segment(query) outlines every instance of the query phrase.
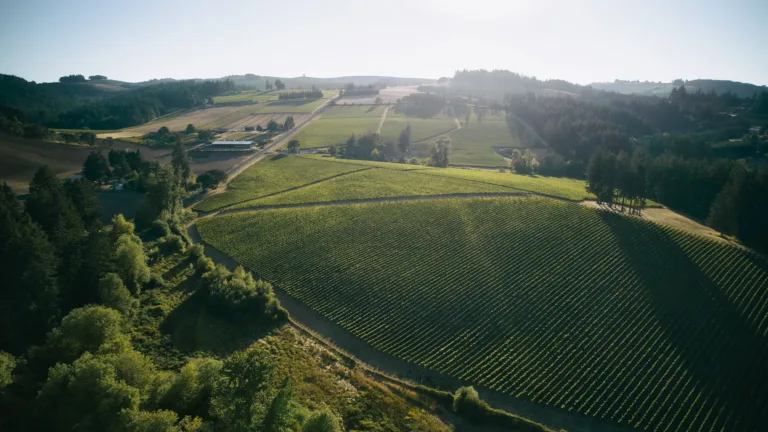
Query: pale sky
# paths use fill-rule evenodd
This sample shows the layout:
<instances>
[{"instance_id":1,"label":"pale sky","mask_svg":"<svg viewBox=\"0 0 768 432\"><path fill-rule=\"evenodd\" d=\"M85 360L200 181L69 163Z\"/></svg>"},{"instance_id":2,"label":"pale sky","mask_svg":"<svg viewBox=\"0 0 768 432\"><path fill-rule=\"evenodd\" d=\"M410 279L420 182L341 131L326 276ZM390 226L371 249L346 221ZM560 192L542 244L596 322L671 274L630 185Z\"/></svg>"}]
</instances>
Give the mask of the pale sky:
<instances>
[{"instance_id":1,"label":"pale sky","mask_svg":"<svg viewBox=\"0 0 768 432\"><path fill-rule=\"evenodd\" d=\"M380 75L431 78L451 76L456 69L505 69L540 78L559 78L582 84L619 79L662 81L702 78L725 79L768 85L768 0L379 0L290 0L286 1L232 0L199 1L191 0L0 0L0 72L38 81L54 81L64 74L103 75L124 81L141 81L153 78L207 78L246 73L284 77L309 76Z\"/></svg>"}]
</instances>

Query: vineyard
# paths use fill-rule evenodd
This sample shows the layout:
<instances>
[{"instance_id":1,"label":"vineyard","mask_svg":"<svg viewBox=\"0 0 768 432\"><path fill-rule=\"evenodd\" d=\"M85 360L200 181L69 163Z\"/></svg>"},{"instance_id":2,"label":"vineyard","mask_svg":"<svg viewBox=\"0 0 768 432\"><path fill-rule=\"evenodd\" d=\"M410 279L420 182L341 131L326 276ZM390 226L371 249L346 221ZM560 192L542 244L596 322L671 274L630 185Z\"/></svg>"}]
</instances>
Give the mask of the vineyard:
<instances>
[{"instance_id":1,"label":"vineyard","mask_svg":"<svg viewBox=\"0 0 768 432\"><path fill-rule=\"evenodd\" d=\"M203 238L379 350L465 381L523 399L643 429L676 431L765 430L768 408L768 261L749 252L638 219L619 216L570 203L541 198L487 198L328 206L264 211L220 216L197 223Z\"/></svg>"},{"instance_id":2,"label":"vineyard","mask_svg":"<svg viewBox=\"0 0 768 432\"><path fill-rule=\"evenodd\" d=\"M272 194L278 192L349 172L367 168L363 166L322 161L305 158L289 157L278 155L266 158L245 171L229 184L228 189L222 193L216 194L195 205L195 210L212 211L227 206Z\"/></svg>"}]
</instances>

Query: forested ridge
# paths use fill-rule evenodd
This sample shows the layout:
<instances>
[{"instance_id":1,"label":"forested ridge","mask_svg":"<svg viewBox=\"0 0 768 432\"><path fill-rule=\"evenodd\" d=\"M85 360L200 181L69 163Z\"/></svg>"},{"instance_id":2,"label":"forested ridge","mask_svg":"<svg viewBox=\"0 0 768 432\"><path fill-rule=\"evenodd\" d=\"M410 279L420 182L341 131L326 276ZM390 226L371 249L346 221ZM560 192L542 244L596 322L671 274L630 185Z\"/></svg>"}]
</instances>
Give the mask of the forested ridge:
<instances>
[{"instance_id":1,"label":"forested ridge","mask_svg":"<svg viewBox=\"0 0 768 432\"><path fill-rule=\"evenodd\" d=\"M189 109L206 105L212 97L234 89L234 84L231 80L187 81L161 81L155 84L131 88L126 88L122 91L108 91L96 85L84 81L67 79L60 83L47 83L39 84L9 75L0 75L0 119L4 122L17 120L23 123L40 124L49 127L76 129L87 127L93 129L114 129L141 124L175 110ZM91 80L100 83L104 80Z\"/></svg>"}]
</instances>

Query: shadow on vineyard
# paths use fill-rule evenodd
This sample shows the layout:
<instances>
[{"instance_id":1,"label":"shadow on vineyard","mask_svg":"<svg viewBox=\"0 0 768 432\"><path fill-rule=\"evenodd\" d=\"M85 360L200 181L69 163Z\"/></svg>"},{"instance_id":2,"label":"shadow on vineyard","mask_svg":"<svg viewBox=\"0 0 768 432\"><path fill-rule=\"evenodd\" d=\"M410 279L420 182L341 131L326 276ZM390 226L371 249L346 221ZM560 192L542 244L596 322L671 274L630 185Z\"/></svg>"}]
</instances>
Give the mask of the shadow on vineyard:
<instances>
[{"instance_id":1,"label":"shadow on vineyard","mask_svg":"<svg viewBox=\"0 0 768 432\"><path fill-rule=\"evenodd\" d=\"M731 417L729 424L738 426L739 430L758 430L767 420L754 414L761 412L764 401L768 400L768 374L765 366L768 362L768 350L766 342L744 318L744 312L740 312L717 285L663 229L637 230L630 219L605 212L600 212L601 217L613 233L625 257L645 285L654 315L660 324L664 340L670 343L697 387L700 397L706 397L704 401L696 398L703 408L713 400L723 405L712 404L708 415L718 415L712 411L722 410L715 422L720 426ZM765 262L745 253L751 263L764 270L768 270ZM670 411L685 409L676 398L665 409ZM687 415L681 427L686 428L695 418ZM639 376L655 372L652 367L646 371L636 371ZM641 404L635 404L629 408L634 411L645 409ZM698 416L706 410L699 409ZM691 405L689 414L695 409Z\"/></svg>"}]
</instances>

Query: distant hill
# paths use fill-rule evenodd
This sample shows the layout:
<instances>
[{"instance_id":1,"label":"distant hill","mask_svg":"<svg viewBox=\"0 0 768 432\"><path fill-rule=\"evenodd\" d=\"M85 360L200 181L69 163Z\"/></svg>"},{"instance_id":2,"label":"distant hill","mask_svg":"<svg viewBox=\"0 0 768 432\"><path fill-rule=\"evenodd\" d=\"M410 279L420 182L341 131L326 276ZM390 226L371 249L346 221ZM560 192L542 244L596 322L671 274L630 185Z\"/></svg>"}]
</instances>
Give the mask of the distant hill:
<instances>
[{"instance_id":1,"label":"distant hill","mask_svg":"<svg viewBox=\"0 0 768 432\"><path fill-rule=\"evenodd\" d=\"M758 86L753 84L724 80L698 79L694 80L678 80L669 83L642 81L634 81L616 80L612 82L593 83L589 85L595 89L615 92L625 94L632 94L656 96L668 96L673 88L684 85L689 92L693 92L700 91L706 93L713 91L719 94L731 92L741 98L751 97L756 93L768 90L767 86Z\"/></svg>"}]
</instances>

